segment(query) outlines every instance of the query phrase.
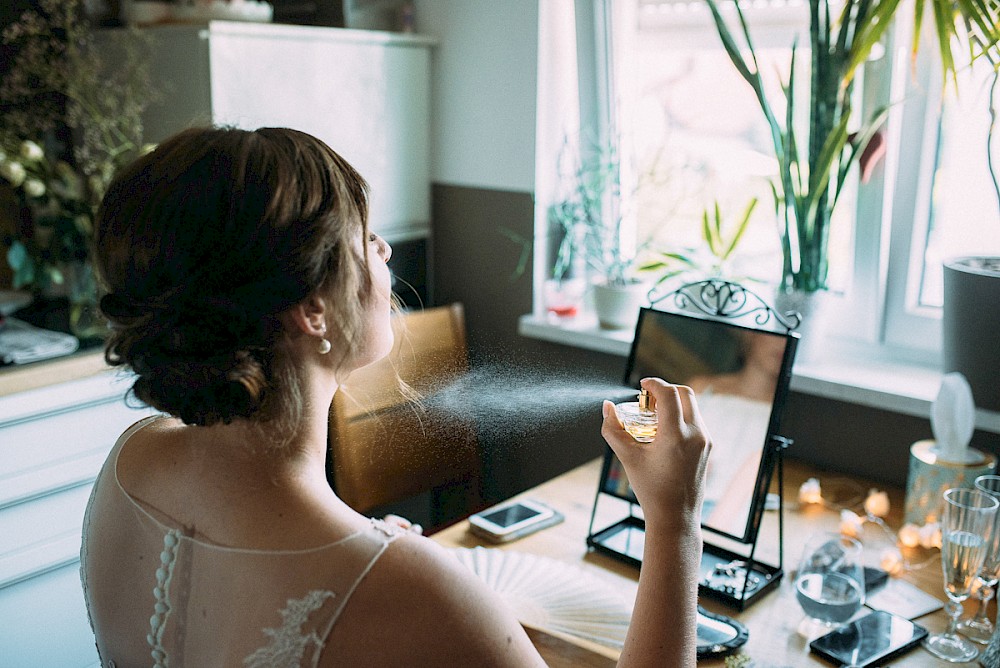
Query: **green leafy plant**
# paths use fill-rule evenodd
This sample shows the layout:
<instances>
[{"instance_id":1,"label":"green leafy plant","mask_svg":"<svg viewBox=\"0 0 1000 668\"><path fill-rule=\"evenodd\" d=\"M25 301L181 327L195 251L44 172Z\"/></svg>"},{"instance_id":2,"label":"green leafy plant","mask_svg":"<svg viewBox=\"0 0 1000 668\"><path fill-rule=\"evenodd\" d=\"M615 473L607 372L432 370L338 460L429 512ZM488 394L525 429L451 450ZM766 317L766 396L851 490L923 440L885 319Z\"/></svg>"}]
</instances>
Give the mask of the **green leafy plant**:
<instances>
[{"instance_id":1,"label":"green leafy plant","mask_svg":"<svg viewBox=\"0 0 1000 668\"><path fill-rule=\"evenodd\" d=\"M116 43L119 52L113 54L111 43L96 49L94 32L83 17L82 0L41 0L3 31L2 39L12 54L11 66L0 85L0 174L14 191L25 214L16 224L14 234L5 240L16 287L30 287L38 291L63 282L66 262L87 262L94 213L115 171L146 148L142 142L142 112L157 96L150 83L144 38L133 32ZM73 149L66 150L67 136Z\"/></svg>"},{"instance_id":2,"label":"green leafy plant","mask_svg":"<svg viewBox=\"0 0 1000 668\"><path fill-rule=\"evenodd\" d=\"M725 657L724 662L725 668L752 668L754 663L751 657L745 653L741 652L736 654Z\"/></svg>"},{"instance_id":3,"label":"green leafy plant","mask_svg":"<svg viewBox=\"0 0 1000 668\"><path fill-rule=\"evenodd\" d=\"M64 282L63 269L68 263L87 260L88 254L88 242L92 229L92 204L81 175L65 161L51 158L38 143L28 140L21 142L16 155L0 150L0 174L16 192L20 200L30 207L33 224L26 229L22 229L19 236L10 240L7 259L13 271L13 285L15 289L27 286L43 288L51 284L60 284Z\"/></svg>"},{"instance_id":4,"label":"green leafy plant","mask_svg":"<svg viewBox=\"0 0 1000 668\"><path fill-rule=\"evenodd\" d=\"M851 99L857 72L883 38L900 4L900 0L846 0L837 15L828 0L810 0L810 89L804 103L794 85L797 45L793 45L790 72L782 86L786 111L780 119L767 95L748 26L737 2L735 6L744 47L750 56L746 57L714 0L707 0L723 45L735 68L753 89L769 127L778 163L778 181L772 185L780 221L783 258L782 289L810 292L827 288L829 232L831 217L852 168L885 118L887 109L878 109L864 119L856 133L848 131L855 114ZM998 6L969 0L927 0L932 6L945 73L954 73L953 49L963 34L975 57L996 48ZM808 136L797 137L792 123L795 107L807 103L809 112ZM915 20L919 37L925 2L917 0Z\"/></svg>"},{"instance_id":5,"label":"green leafy plant","mask_svg":"<svg viewBox=\"0 0 1000 668\"><path fill-rule=\"evenodd\" d=\"M613 148L593 148L586 156L570 158L572 152L565 148L560 158L560 174L562 182L562 197L548 209L550 226L557 233L559 241L552 273L554 279L563 279L576 260L580 260L591 270L601 277L605 284L612 287L624 287L635 282L633 274L639 263L644 244L633 247L624 243L622 233L627 214L623 209L619 159ZM641 178L637 189L647 186Z\"/></svg>"},{"instance_id":6,"label":"green leafy plant","mask_svg":"<svg viewBox=\"0 0 1000 668\"><path fill-rule=\"evenodd\" d=\"M746 232L753 213L758 203L758 198L752 198L736 221L734 225L726 225L718 201L714 203L712 210L704 209L702 217L702 245L698 247L686 248L678 250L662 250L654 252L654 258L640 265L638 271L660 273L656 285L681 277L690 275L692 279L713 278L725 278L733 280L740 280L748 277L729 276L728 264Z\"/></svg>"}]
</instances>

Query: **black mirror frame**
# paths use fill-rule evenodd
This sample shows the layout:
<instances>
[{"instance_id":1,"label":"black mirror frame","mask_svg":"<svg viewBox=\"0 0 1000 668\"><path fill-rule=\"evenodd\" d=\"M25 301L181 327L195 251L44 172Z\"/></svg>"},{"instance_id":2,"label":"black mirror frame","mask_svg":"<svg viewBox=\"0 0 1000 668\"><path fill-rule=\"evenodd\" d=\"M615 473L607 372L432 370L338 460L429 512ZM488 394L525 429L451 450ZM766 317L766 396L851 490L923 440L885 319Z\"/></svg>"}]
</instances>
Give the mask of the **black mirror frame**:
<instances>
[{"instance_id":1,"label":"black mirror frame","mask_svg":"<svg viewBox=\"0 0 1000 668\"><path fill-rule=\"evenodd\" d=\"M783 479L782 456L791 441L777 434L799 335L793 331L801 321L798 313L778 313L756 294L736 283L714 279L687 284L654 299L656 288L649 293L651 306L672 297L676 311L667 311L683 316L723 321L731 325L733 320L752 319L757 329L787 336L786 349L775 397L747 523L742 536L734 536L704 525L704 529L723 536L749 547L749 553L744 555L705 543L699 590L706 595L723 601L741 610L776 585L782 576L783 500L780 490ZM636 566L641 566L641 555L630 554L609 544L611 538L622 531L644 531L644 521L633 512L638 505L633 498L607 491L607 480L615 454L607 447L586 541L589 547ZM757 561L754 557L771 479L776 472L779 486L778 521L778 564L773 566ZM629 515L615 524L595 532L594 523L602 493L617 497L629 503ZM743 575L721 585L705 574L724 573L735 566ZM635 358L639 327L646 312L655 310L645 307L640 314L626 372L626 381Z\"/></svg>"}]
</instances>

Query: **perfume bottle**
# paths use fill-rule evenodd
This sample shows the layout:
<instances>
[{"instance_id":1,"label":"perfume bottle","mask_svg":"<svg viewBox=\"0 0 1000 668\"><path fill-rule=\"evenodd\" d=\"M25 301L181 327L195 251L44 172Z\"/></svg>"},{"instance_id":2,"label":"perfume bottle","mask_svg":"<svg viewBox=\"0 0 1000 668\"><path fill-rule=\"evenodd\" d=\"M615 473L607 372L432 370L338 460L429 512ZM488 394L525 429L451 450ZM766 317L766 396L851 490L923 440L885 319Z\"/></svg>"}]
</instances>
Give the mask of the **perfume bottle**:
<instances>
[{"instance_id":1,"label":"perfume bottle","mask_svg":"<svg viewBox=\"0 0 1000 668\"><path fill-rule=\"evenodd\" d=\"M616 412L624 428L636 441L646 443L650 442L655 438L657 427L657 419L655 411L655 399L645 389L641 389L637 397L638 401L620 403L616 405Z\"/></svg>"}]
</instances>

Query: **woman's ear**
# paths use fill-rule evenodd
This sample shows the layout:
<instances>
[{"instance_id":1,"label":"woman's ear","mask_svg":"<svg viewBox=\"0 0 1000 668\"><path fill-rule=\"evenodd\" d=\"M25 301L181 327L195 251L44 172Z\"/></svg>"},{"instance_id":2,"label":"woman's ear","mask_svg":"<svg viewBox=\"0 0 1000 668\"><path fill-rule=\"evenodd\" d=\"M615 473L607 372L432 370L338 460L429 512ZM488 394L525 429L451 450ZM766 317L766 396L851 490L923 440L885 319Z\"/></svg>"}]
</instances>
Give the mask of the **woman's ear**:
<instances>
[{"instance_id":1,"label":"woman's ear","mask_svg":"<svg viewBox=\"0 0 1000 668\"><path fill-rule=\"evenodd\" d=\"M309 336L323 336L326 332L327 305L324 300L316 295L312 295L289 309L288 316L294 328Z\"/></svg>"}]
</instances>

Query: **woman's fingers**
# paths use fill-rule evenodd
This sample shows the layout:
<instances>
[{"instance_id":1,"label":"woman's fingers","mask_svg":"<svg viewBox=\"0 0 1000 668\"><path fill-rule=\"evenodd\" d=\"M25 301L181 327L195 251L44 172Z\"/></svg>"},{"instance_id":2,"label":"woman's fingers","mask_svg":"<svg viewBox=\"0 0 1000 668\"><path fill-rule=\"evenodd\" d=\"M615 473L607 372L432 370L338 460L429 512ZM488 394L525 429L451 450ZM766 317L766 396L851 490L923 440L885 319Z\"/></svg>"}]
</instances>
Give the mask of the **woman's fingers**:
<instances>
[{"instance_id":1,"label":"woman's fingers","mask_svg":"<svg viewBox=\"0 0 1000 668\"><path fill-rule=\"evenodd\" d=\"M617 453L618 450L615 444L624 443L626 439L631 439L631 437L624 429L619 419L614 405L611 401L605 400L602 405L603 421L601 431L602 435Z\"/></svg>"},{"instance_id":2,"label":"woman's fingers","mask_svg":"<svg viewBox=\"0 0 1000 668\"><path fill-rule=\"evenodd\" d=\"M401 516L393 514L389 514L383 517L383 521L390 525L394 525L402 529L421 536L423 530L420 524L413 523L409 520Z\"/></svg>"},{"instance_id":3,"label":"woman's fingers","mask_svg":"<svg viewBox=\"0 0 1000 668\"><path fill-rule=\"evenodd\" d=\"M655 400L655 408L657 415L658 429L668 429L675 433L683 433L684 417L684 410L681 403L677 387L657 378L645 378L640 381L640 386L650 392Z\"/></svg>"},{"instance_id":4,"label":"woman's fingers","mask_svg":"<svg viewBox=\"0 0 1000 668\"><path fill-rule=\"evenodd\" d=\"M704 427L699 408L696 400L694 391L689 386L677 386L678 393L684 416L684 420L687 424L695 426L703 430Z\"/></svg>"}]
</instances>

